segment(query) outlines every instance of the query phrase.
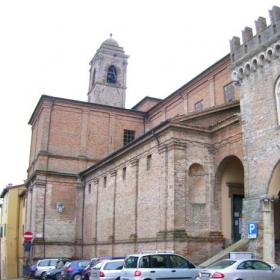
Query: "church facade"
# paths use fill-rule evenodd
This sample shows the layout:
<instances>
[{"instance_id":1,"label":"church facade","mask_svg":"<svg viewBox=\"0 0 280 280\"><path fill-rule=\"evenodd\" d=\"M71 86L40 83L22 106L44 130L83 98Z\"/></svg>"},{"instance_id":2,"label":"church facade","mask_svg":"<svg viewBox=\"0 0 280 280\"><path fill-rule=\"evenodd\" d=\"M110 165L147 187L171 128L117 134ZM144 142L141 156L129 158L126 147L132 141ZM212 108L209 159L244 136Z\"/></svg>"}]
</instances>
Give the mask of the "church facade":
<instances>
[{"instance_id":1,"label":"church facade","mask_svg":"<svg viewBox=\"0 0 280 280\"><path fill-rule=\"evenodd\" d=\"M236 36L231 40L231 52L164 99L145 97L131 109L125 109L126 77L128 56L115 40L111 38L102 43L91 62L88 102L45 96L41 97L29 121L32 128L30 159L26 184L28 191L26 213L26 228L34 232L32 255L34 259L58 256L78 258L89 258L100 255L124 255L145 250L173 250L189 257L198 264L229 246L243 240L241 250L249 250L271 262L278 261L277 248L280 235L280 208L278 204L280 188L280 141L279 135L280 113L280 59L280 9L274 6L270 12L271 25L267 26L265 18L259 18L256 22L257 34L253 36L252 30L246 27L243 33L243 45ZM258 227L257 236L249 240L246 228L253 221Z\"/></svg>"}]
</instances>

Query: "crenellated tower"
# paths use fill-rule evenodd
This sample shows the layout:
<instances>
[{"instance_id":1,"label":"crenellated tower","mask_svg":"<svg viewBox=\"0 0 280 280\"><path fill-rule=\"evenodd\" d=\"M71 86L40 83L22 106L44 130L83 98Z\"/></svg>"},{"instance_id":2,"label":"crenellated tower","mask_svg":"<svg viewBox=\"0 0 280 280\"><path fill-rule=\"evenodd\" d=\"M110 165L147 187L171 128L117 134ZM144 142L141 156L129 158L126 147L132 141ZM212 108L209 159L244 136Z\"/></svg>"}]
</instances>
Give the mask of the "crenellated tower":
<instances>
[{"instance_id":1,"label":"crenellated tower","mask_svg":"<svg viewBox=\"0 0 280 280\"><path fill-rule=\"evenodd\" d=\"M279 221L280 213L279 201L280 187L280 82L280 8L275 5L269 13L271 25L267 25L266 18L260 17L255 21L256 34L253 34L252 28L246 27L242 32L242 45L239 37L233 37L230 42L230 46L232 65L232 76L238 86L240 86L240 102L243 133L245 173L245 198L243 208L243 215L244 219L243 228L243 237L247 238L246 226L248 223L257 222L259 230L256 238L250 240L249 250L253 251L260 257L272 263L275 263L275 248L280 239L280 225Z\"/></svg>"},{"instance_id":2,"label":"crenellated tower","mask_svg":"<svg viewBox=\"0 0 280 280\"><path fill-rule=\"evenodd\" d=\"M103 42L93 58L90 63L91 66L90 71L90 77L88 97L88 102L96 103L106 105L123 108L125 107L126 87L126 76L128 55L126 55L122 47L120 47L116 40L111 37Z\"/></svg>"}]
</instances>

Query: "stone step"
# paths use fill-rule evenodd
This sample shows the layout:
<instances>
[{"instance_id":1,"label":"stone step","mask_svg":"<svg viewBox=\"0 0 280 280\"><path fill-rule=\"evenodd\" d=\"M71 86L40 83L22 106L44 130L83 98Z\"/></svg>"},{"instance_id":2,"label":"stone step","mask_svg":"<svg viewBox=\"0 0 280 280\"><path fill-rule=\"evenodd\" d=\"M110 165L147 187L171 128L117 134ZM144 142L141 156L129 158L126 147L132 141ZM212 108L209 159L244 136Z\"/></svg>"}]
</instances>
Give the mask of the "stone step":
<instances>
[{"instance_id":1,"label":"stone step","mask_svg":"<svg viewBox=\"0 0 280 280\"><path fill-rule=\"evenodd\" d=\"M213 263L223 258L229 257L228 256L231 251L232 252L240 251L244 251L245 247L249 242L249 240L247 239L242 239L234 243L209 259L199 265L200 267L204 267L208 266Z\"/></svg>"}]
</instances>

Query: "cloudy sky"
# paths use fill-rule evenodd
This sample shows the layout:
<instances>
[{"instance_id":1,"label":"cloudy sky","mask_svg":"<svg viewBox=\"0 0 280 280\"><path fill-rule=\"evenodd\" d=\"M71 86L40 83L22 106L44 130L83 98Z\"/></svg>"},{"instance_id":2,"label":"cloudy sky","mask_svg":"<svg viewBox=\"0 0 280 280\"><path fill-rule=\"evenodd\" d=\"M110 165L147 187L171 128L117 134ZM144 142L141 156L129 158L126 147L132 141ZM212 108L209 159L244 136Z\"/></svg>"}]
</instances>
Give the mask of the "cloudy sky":
<instances>
[{"instance_id":1,"label":"cloudy sky","mask_svg":"<svg viewBox=\"0 0 280 280\"><path fill-rule=\"evenodd\" d=\"M28 166L31 131L28 121L41 95L44 94L77 100L86 101L89 75L89 62L102 42L109 37L110 32L130 56L128 67L126 108L130 108L145 96L164 98L229 52L229 41L234 35L241 36L241 31L246 26L254 27L254 21L260 16L266 17L268 24L270 23L268 11L274 5L280 6L279 1L263 0L194 0L46 0L0 0L0 86L1 100L0 117L1 121L0 170L0 190L9 183L20 184L26 179L26 170Z\"/></svg>"}]
</instances>

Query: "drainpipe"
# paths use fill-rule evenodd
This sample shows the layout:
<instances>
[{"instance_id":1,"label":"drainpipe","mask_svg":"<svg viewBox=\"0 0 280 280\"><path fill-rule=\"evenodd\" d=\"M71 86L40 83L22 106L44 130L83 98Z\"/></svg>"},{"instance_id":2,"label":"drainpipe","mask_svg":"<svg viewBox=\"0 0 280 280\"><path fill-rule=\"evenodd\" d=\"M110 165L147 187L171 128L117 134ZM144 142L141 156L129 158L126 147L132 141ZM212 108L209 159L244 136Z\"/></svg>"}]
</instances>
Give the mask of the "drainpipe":
<instances>
[{"instance_id":1,"label":"drainpipe","mask_svg":"<svg viewBox=\"0 0 280 280\"><path fill-rule=\"evenodd\" d=\"M16 269L16 273L17 277L21 276L19 274L19 220L20 210L19 203L17 203L16 208L17 206L17 210L16 225L16 263L17 261L16 267L17 265ZM19 192L17 189L18 195L17 193L17 198L20 198L19 193Z\"/></svg>"},{"instance_id":2,"label":"drainpipe","mask_svg":"<svg viewBox=\"0 0 280 280\"><path fill-rule=\"evenodd\" d=\"M158 148L160 144L158 133L157 135L153 129L152 134L153 136L156 140Z\"/></svg>"},{"instance_id":3,"label":"drainpipe","mask_svg":"<svg viewBox=\"0 0 280 280\"><path fill-rule=\"evenodd\" d=\"M82 206L82 218L81 216L82 223L81 236L82 234L81 243L82 241L81 247L82 253L81 251L82 255L82 259L83 258L84 246L84 217L85 201L85 193L86 183L84 179L82 182L83 189Z\"/></svg>"}]
</instances>

